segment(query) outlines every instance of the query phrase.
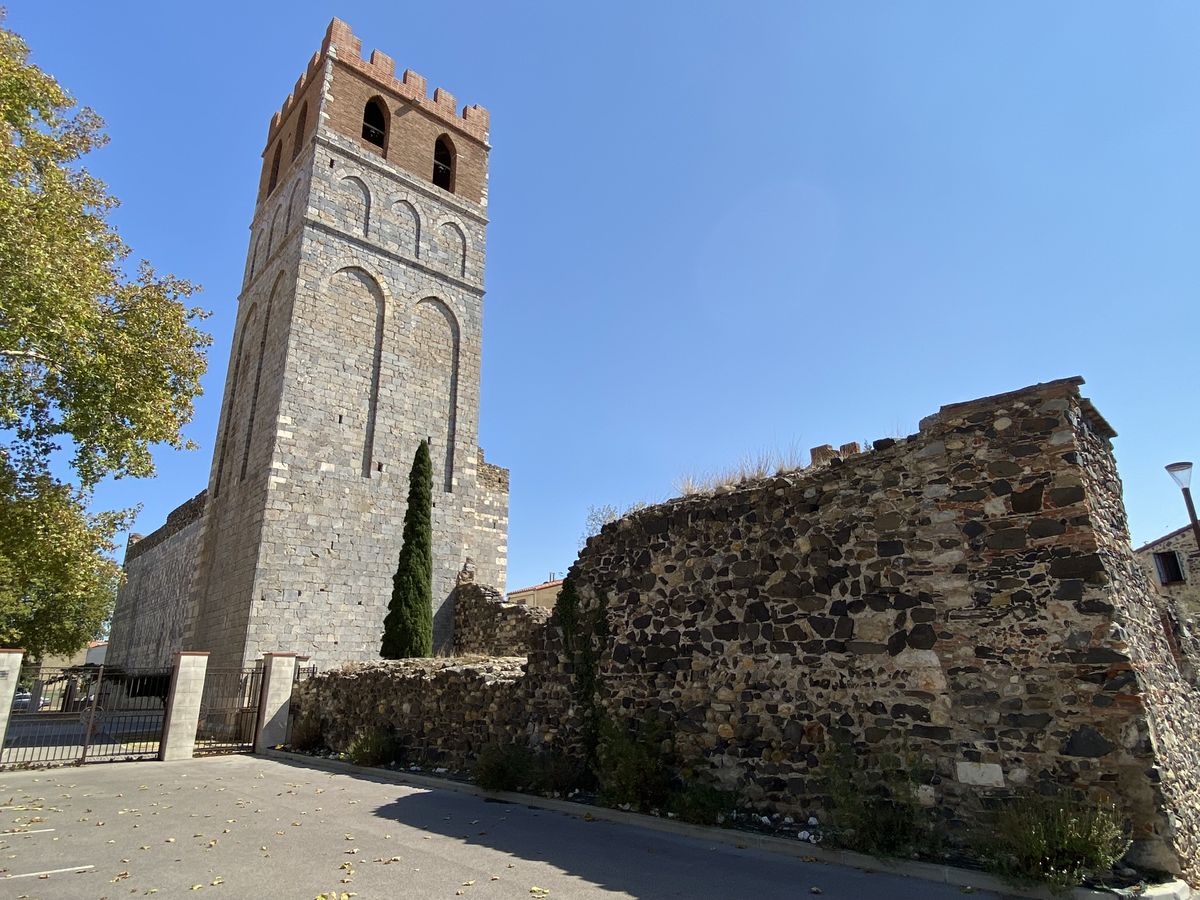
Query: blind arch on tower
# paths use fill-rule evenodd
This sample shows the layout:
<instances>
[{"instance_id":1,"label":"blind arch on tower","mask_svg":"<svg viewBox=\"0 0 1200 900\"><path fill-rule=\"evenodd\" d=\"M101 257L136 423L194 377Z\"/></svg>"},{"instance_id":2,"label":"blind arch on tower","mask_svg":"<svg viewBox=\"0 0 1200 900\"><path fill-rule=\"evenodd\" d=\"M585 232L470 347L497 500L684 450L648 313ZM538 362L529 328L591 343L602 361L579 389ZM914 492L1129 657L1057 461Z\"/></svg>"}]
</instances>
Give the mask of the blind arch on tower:
<instances>
[{"instance_id":1,"label":"blind arch on tower","mask_svg":"<svg viewBox=\"0 0 1200 900\"><path fill-rule=\"evenodd\" d=\"M452 220L443 220L437 227L436 234L439 262L451 273L460 277L465 277L467 250L467 240L465 232L461 225Z\"/></svg>"},{"instance_id":2,"label":"blind arch on tower","mask_svg":"<svg viewBox=\"0 0 1200 900\"><path fill-rule=\"evenodd\" d=\"M437 468L441 468L440 479L444 493L452 492L454 475L460 344L460 328L454 312L442 299L427 297L418 302L414 315L412 343L415 363L411 380L414 392L429 400L433 418L425 423L424 433L432 439L431 451L435 467L435 483L439 480Z\"/></svg>"},{"instance_id":3,"label":"blind arch on tower","mask_svg":"<svg viewBox=\"0 0 1200 900\"><path fill-rule=\"evenodd\" d=\"M402 253L406 253L414 258L420 258L421 226L421 217L413 203L405 199L397 199L393 205L393 210L397 225L397 242Z\"/></svg>"},{"instance_id":4,"label":"blind arch on tower","mask_svg":"<svg viewBox=\"0 0 1200 900\"><path fill-rule=\"evenodd\" d=\"M332 323L330 338L346 351L339 389L344 394L351 433L360 435L362 477L370 478L374 469L384 332L387 305L384 291L379 280L360 266L345 266L336 270L329 280L327 290L329 295L345 313Z\"/></svg>"},{"instance_id":5,"label":"blind arch on tower","mask_svg":"<svg viewBox=\"0 0 1200 900\"><path fill-rule=\"evenodd\" d=\"M371 193L365 182L359 177L352 175L342 177L340 184L343 195L343 209L347 224L351 230L367 236L369 232L371 209Z\"/></svg>"},{"instance_id":6,"label":"blind arch on tower","mask_svg":"<svg viewBox=\"0 0 1200 900\"><path fill-rule=\"evenodd\" d=\"M243 392L239 391L246 352L247 335L253 331L257 316L257 302L251 302L241 326L236 346L236 352L232 360L233 368L228 398L224 411L224 418L213 493L214 499L220 496L228 450L231 440L231 433L235 432L238 419L238 402Z\"/></svg>"},{"instance_id":7,"label":"blind arch on tower","mask_svg":"<svg viewBox=\"0 0 1200 900\"><path fill-rule=\"evenodd\" d=\"M258 345L257 359L251 391L249 409L246 419L246 432L243 445L239 482L245 479L246 475L251 444L255 426L260 387L273 306L280 291L285 276L281 273L276 279L267 300Z\"/></svg>"},{"instance_id":8,"label":"blind arch on tower","mask_svg":"<svg viewBox=\"0 0 1200 900\"><path fill-rule=\"evenodd\" d=\"M284 211L284 207L282 205L276 208L272 218L268 235L266 259L270 259L271 254L277 248L277 242L282 240L285 231L281 231L280 226L280 218Z\"/></svg>"}]
</instances>

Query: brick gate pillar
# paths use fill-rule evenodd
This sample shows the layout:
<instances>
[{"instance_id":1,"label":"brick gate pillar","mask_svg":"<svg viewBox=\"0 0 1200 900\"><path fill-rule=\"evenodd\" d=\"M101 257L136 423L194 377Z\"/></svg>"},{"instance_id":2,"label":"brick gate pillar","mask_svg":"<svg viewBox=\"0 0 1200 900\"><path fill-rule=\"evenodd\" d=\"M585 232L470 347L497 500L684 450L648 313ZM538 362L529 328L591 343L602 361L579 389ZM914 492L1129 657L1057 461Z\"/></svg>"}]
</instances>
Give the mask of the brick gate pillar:
<instances>
[{"instance_id":1,"label":"brick gate pillar","mask_svg":"<svg viewBox=\"0 0 1200 900\"><path fill-rule=\"evenodd\" d=\"M23 658L24 651L20 649L0 649L0 751L3 747L7 728L11 715L14 696L17 686L20 668Z\"/></svg>"},{"instance_id":2,"label":"brick gate pillar","mask_svg":"<svg viewBox=\"0 0 1200 900\"><path fill-rule=\"evenodd\" d=\"M295 677L296 653L268 653L263 656L263 676L257 728L255 734L254 753L263 753L267 748L286 742L290 701Z\"/></svg>"},{"instance_id":3,"label":"brick gate pillar","mask_svg":"<svg viewBox=\"0 0 1200 900\"><path fill-rule=\"evenodd\" d=\"M194 651L178 651L175 655L175 661L168 699L164 713L164 725L159 758L163 761L190 759L193 755L199 721L199 717L207 667L208 652Z\"/></svg>"}]
</instances>

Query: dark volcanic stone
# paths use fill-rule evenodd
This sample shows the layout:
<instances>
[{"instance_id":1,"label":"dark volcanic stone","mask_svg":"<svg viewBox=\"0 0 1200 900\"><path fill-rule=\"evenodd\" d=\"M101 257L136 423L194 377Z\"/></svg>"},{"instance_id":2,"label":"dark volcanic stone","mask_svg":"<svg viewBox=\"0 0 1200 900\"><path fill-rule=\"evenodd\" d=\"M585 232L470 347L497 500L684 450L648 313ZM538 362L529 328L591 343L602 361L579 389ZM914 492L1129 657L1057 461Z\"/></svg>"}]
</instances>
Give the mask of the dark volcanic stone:
<instances>
[{"instance_id":1,"label":"dark volcanic stone","mask_svg":"<svg viewBox=\"0 0 1200 900\"><path fill-rule=\"evenodd\" d=\"M1001 550L1010 549L1018 549L1026 546L1026 534L1023 528L1007 528L989 535L986 541L988 548Z\"/></svg>"},{"instance_id":2,"label":"dark volcanic stone","mask_svg":"<svg viewBox=\"0 0 1200 900\"><path fill-rule=\"evenodd\" d=\"M924 722L930 722L930 714L928 709L916 705L902 704L897 703L891 707L890 714L893 718L906 718Z\"/></svg>"},{"instance_id":3,"label":"dark volcanic stone","mask_svg":"<svg viewBox=\"0 0 1200 900\"><path fill-rule=\"evenodd\" d=\"M1103 562L1097 554L1085 554L1072 556L1052 560L1050 567L1050 576L1058 578L1084 578L1095 573L1103 571Z\"/></svg>"},{"instance_id":4,"label":"dark volcanic stone","mask_svg":"<svg viewBox=\"0 0 1200 900\"><path fill-rule=\"evenodd\" d=\"M1078 486L1070 486L1072 487L1054 488L1049 493L1049 498L1052 505L1056 507L1060 507L1069 505L1080 502L1084 499L1084 491L1082 487Z\"/></svg>"},{"instance_id":5,"label":"dark volcanic stone","mask_svg":"<svg viewBox=\"0 0 1200 900\"><path fill-rule=\"evenodd\" d=\"M783 736L784 740L797 746L804 743L806 737L803 724L798 720L792 719L783 727Z\"/></svg>"},{"instance_id":6,"label":"dark volcanic stone","mask_svg":"<svg viewBox=\"0 0 1200 900\"><path fill-rule=\"evenodd\" d=\"M878 555L886 557L898 556L904 554L904 547L903 542L899 541L890 540L888 541L877 541L877 548Z\"/></svg>"},{"instance_id":7,"label":"dark volcanic stone","mask_svg":"<svg viewBox=\"0 0 1200 900\"><path fill-rule=\"evenodd\" d=\"M1058 520L1041 518L1034 521L1029 527L1029 535L1034 538L1040 538L1060 535L1066 531L1066 526Z\"/></svg>"},{"instance_id":8,"label":"dark volcanic stone","mask_svg":"<svg viewBox=\"0 0 1200 900\"><path fill-rule=\"evenodd\" d=\"M1080 726L1068 739L1063 748L1063 755L1094 758L1102 756L1114 750L1115 746L1091 726Z\"/></svg>"},{"instance_id":9,"label":"dark volcanic stone","mask_svg":"<svg viewBox=\"0 0 1200 900\"><path fill-rule=\"evenodd\" d=\"M766 604L760 601L756 601L748 604L745 610L745 620L748 622L765 622L770 620L771 616L770 611Z\"/></svg>"},{"instance_id":10,"label":"dark volcanic stone","mask_svg":"<svg viewBox=\"0 0 1200 900\"><path fill-rule=\"evenodd\" d=\"M907 642L909 646L915 649L932 649L936 643L937 639L936 633L931 625L927 624L916 624L909 632L907 638Z\"/></svg>"},{"instance_id":11,"label":"dark volcanic stone","mask_svg":"<svg viewBox=\"0 0 1200 900\"><path fill-rule=\"evenodd\" d=\"M1067 579L1060 582L1055 592L1055 598L1060 600L1073 601L1082 599L1084 590L1084 581L1077 579Z\"/></svg>"},{"instance_id":12,"label":"dark volcanic stone","mask_svg":"<svg viewBox=\"0 0 1200 900\"><path fill-rule=\"evenodd\" d=\"M938 740L949 740L951 737L951 729L946 727L921 724L916 724L911 729L913 734L917 736Z\"/></svg>"},{"instance_id":13,"label":"dark volcanic stone","mask_svg":"<svg viewBox=\"0 0 1200 900\"><path fill-rule=\"evenodd\" d=\"M1012 510L1016 513L1031 513L1039 511L1042 505L1043 489L1041 485L1037 485L1024 491L1013 493L1011 497Z\"/></svg>"},{"instance_id":14,"label":"dark volcanic stone","mask_svg":"<svg viewBox=\"0 0 1200 900\"><path fill-rule=\"evenodd\" d=\"M824 638L832 637L834 626L834 620L826 617L810 617L807 621L810 626L817 635Z\"/></svg>"}]
</instances>

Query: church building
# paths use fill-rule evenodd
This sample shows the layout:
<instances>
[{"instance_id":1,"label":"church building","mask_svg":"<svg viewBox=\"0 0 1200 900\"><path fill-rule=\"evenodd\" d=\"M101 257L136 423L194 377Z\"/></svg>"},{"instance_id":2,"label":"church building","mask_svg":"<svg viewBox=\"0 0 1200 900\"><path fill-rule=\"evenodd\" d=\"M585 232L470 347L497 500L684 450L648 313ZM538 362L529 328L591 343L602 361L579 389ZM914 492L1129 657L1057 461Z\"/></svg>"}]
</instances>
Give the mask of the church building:
<instances>
[{"instance_id":1,"label":"church building","mask_svg":"<svg viewBox=\"0 0 1200 900\"><path fill-rule=\"evenodd\" d=\"M457 107L455 97L409 70L398 76L392 59L376 49L366 61L350 28L336 18L291 95L270 122L208 486L150 535L130 542L110 637L108 662L133 667L166 665L176 650L209 651L211 667L248 665L266 651L294 651L323 667L376 658L399 552L410 468L419 441L430 440L433 463L434 642L437 649L451 642L453 593L459 571L474 566L477 580L504 590L509 471L486 462L478 438L487 209L488 111L478 106Z\"/></svg>"}]
</instances>

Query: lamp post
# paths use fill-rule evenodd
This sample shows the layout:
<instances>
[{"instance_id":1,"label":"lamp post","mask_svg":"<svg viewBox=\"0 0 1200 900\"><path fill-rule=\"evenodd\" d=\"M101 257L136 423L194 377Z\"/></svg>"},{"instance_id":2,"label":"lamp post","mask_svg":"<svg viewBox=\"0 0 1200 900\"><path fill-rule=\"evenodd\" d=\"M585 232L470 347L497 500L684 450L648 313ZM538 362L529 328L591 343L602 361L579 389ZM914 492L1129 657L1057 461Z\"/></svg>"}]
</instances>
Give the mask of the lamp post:
<instances>
[{"instance_id":1,"label":"lamp post","mask_svg":"<svg viewBox=\"0 0 1200 900\"><path fill-rule=\"evenodd\" d=\"M1176 462L1166 466L1166 470L1181 489L1184 497L1198 550L1200 550L1200 523L1197 519L1196 509L1191 494L1189 485L1193 466L1192 462Z\"/></svg>"}]
</instances>

